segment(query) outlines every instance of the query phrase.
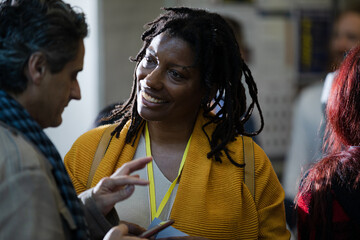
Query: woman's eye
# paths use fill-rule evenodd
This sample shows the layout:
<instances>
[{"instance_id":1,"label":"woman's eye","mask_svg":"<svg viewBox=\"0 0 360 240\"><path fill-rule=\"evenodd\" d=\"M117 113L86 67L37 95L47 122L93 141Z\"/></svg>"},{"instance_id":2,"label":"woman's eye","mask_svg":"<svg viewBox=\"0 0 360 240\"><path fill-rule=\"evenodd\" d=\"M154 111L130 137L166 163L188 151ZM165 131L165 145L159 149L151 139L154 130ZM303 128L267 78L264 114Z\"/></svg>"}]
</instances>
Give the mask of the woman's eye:
<instances>
[{"instance_id":1,"label":"woman's eye","mask_svg":"<svg viewBox=\"0 0 360 240\"><path fill-rule=\"evenodd\" d=\"M152 67L156 65L156 61L151 57L145 56L143 60L142 59L143 63L143 67L148 68Z\"/></svg>"},{"instance_id":2,"label":"woman's eye","mask_svg":"<svg viewBox=\"0 0 360 240\"><path fill-rule=\"evenodd\" d=\"M178 79L182 79L185 77L177 71L175 70L169 70L169 73L172 78Z\"/></svg>"}]
</instances>

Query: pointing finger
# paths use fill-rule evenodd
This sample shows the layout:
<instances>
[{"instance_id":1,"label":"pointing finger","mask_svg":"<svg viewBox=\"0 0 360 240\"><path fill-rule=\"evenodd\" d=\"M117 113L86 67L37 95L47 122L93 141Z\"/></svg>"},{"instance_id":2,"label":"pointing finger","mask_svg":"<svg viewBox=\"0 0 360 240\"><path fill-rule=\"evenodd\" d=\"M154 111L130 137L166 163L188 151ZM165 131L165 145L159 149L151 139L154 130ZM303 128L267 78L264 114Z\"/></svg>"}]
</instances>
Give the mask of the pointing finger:
<instances>
[{"instance_id":1,"label":"pointing finger","mask_svg":"<svg viewBox=\"0 0 360 240\"><path fill-rule=\"evenodd\" d=\"M144 157L146 158L141 158L134 160L131 161L125 164L115 171L115 173L110 176L112 177L124 175L128 175L137 170L144 168L148 162L152 161L152 157Z\"/></svg>"},{"instance_id":2,"label":"pointing finger","mask_svg":"<svg viewBox=\"0 0 360 240\"><path fill-rule=\"evenodd\" d=\"M119 176L121 177L106 178L102 179L102 182L103 186L108 188L109 189L113 189L122 188L126 185L148 185L149 183L149 181L136 177L128 176Z\"/></svg>"}]
</instances>

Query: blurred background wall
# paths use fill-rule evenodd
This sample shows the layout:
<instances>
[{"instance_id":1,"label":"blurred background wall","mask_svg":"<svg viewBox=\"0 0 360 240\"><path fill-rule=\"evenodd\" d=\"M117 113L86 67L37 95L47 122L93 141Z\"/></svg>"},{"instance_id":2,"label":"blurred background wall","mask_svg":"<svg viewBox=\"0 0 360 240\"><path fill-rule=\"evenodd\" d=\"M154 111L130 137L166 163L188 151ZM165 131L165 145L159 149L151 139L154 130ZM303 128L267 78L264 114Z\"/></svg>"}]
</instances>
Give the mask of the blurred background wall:
<instances>
[{"instance_id":1,"label":"blurred background wall","mask_svg":"<svg viewBox=\"0 0 360 240\"><path fill-rule=\"evenodd\" d=\"M72 4L78 6L86 12L90 27L90 36L85 40L86 51L84 72L80 74L79 80L82 91L82 100L78 102L72 102L63 114L63 125L59 128L46 130L60 151L63 157L77 137L91 128L96 115L106 105L124 100L129 96L131 89L135 64L129 61L129 57L135 56L142 45L140 37L146 23L153 19L161 13L161 7L186 6L205 8L236 19L241 23L249 52L248 62L258 86L260 103L264 114L265 122L265 128L258 138L258 142L268 155L273 164L276 171L281 175L283 161L288 145L292 113L293 100L300 89L314 81L322 81L327 73L328 48L327 44L330 36L333 17L347 1L340 0L208 0L87 0L66 0Z\"/></svg>"},{"instance_id":2,"label":"blurred background wall","mask_svg":"<svg viewBox=\"0 0 360 240\"><path fill-rule=\"evenodd\" d=\"M100 26L100 20L99 16L100 12L99 4L98 0L64 0L74 6L76 6L86 13L87 20L89 25L89 36L84 40L85 48L84 69L78 76L79 83L81 90L82 99L79 101L71 101L67 108L64 111L62 124L58 127L45 129L45 131L58 149L63 158L74 141L83 133L91 127L93 120L97 114L100 106L101 93L99 90L103 84L100 81L101 77L99 71L100 71L101 61L99 60L100 44L99 40L101 39L98 31Z\"/></svg>"}]
</instances>

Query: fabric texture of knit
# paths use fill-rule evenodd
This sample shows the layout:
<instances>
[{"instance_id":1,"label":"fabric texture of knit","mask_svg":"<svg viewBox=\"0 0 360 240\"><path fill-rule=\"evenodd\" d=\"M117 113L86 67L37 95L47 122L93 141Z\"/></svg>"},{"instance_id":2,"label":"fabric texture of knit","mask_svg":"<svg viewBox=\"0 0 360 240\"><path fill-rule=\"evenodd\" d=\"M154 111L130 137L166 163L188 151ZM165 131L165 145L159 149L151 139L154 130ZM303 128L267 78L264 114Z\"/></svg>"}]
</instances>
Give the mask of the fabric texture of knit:
<instances>
[{"instance_id":1,"label":"fabric texture of knit","mask_svg":"<svg viewBox=\"0 0 360 240\"><path fill-rule=\"evenodd\" d=\"M290 239L290 234L286 228L284 206L284 192L267 156L259 146L254 143L255 165L255 199L251 194L244 182L244 169L236 167L224 157L221 164L205 157L210 150L208 141L201 127L208 121L200 113L193 132L188 155L181 176L177 193L170 218L175 220L174 227L190 235L206 237L212 239ZM103 132L110 125L106 125L92 130L82 135L74 144L65 158L65 165L74 184L76 191L80 193L86 190L86 185L94 154ZM119 138L112 138L111 142L105 155L97 168L92 183L92 187L102 178L110 175L119 167L132 160L140 137L136 139L134 146L125 143L125 138L130 122L124 126ZM228 144L228 148L233 159L239 163L243 163L243 143L240 135L235 141ZM210 136L215 126L211 124L204 129Z\"/></svg>"}]
</instances>

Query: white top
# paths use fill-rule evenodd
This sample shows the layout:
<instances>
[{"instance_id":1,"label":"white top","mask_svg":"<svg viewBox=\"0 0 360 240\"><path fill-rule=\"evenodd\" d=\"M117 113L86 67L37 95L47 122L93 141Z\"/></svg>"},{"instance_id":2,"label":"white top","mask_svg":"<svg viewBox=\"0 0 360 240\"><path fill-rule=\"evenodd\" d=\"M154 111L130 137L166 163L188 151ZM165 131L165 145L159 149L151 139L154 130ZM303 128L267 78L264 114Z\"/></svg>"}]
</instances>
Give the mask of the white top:
<instances>
[{"instance_id":1,"label":"white top","mask_svg":"<svg viewBox=\"0 0 360 240\"><path fill-rule=\"evenodd\" d=\"M150 205L149 188L148 186L136 186L133 195L127 199L116 204L115 207L120 219L121 220L137 224L145 228L146 228L150 225L151 221ZM163 198L170 187L171 183L164 175L158 167L155 161L153 161L153 165L155 188L156 202L157 208L158 208ZM172 205L173 205L178 187L178 182L175 186L173 191L159 218L159 219L164 220L168 220L171 212ZM134 158L135 159L146 157L146 148L144 135L142 134L139 140L139 143L135 153ZM147 167L142 169L133 173L133 174L137 174L143 179L148 179Z\"/></svg>"},{"instance_id":2,"label":"white top","mask_svg":"<svg viewBox=\"0 0 360 240\"><path fill-rule=\"evenodd\" d=\"M329 96L332 85L332 83L337 73L338 72L332 72L328 73L325 79L324 84L323 91L322 89L321 102L322 104L326 104Z\"/></svg>"},{"instance_id":3,"label":"white top","mask_svg":"<svg viewBox=\"0 0 360 240\"><path fill-rule=\"evenodd\" d=\"M293 110L292 129L291 131L290 142L287 153L285 157L283 176L282 182L285 192L287 198L294 199L298 190L299 182L302 175L310 166L317 159L321 156L321 140L322 136L319 135L320 126L323 119L322 106L320 101L323 85L320 81L309 86L302 91L296 100Z\"/></svg>"},{"instance_id":4,"label":"white top","mask_svg":"<svg viewBox=\"0 0 360 240\"><path fill-rule=\"evenodd\" d=\"M287 198L294 198L298 192L299 182L303 173L315 162L321 158L322 154L321 150L325 124L324 113L325 107L329 96L333 81L336 76L337 72L329 72L326 77L324 83L318 82L307 87L301 92L295 102L292 124L291 138L287 154L285 158L283 181L282 181L285 192Z\"/></svg>"}]
</instances>

